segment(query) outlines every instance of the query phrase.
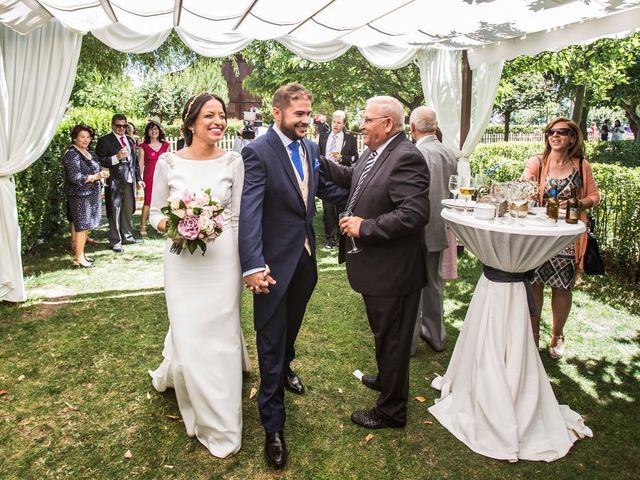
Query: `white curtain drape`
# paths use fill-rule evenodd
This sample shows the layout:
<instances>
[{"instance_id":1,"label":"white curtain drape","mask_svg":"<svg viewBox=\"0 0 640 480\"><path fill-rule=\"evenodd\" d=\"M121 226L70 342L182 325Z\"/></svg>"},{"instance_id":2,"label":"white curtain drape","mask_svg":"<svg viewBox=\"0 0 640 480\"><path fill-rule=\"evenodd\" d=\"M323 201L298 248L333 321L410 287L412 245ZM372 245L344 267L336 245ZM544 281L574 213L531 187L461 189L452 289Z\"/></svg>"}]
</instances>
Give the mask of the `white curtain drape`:
<instances>
[{"instance_id":1,"label":"white curtain drape","mask_svg":"<svg viewBox=\"0 0 640 480\"><path fill-rule=\"evenodd\" d=\"M503 66L502 60L492 64L484 64L473 70L472 81L471 116L470 129L463 146L460 148L461 103L462 85L461 51L423 49L418 51L417 56L423 90L426 104L432 106L437 113L439 126L443 134L443 143L454 151L459 159L459 173L469 175L470 171L468 158L477 145L490 118Z\"/></svg>"},{"instance_id":2,"label":"white curtain drape","mask_svg":"<svg viewBox=\"0 0 640 480\"><path fill-rule=\"evenodd\" d=\"M4 25L0 25L0 300L17 302L26 300L21 261L21 235L18 223L14 180L12 176L28 167L43 153L51 140L62 117L73 86L82 39L82 35L66 29L55 19L24 37Z\"/></svg>"},{"instance_id":3,"label":"white curtain drape","mask_svg":"<svg viewBox=\"0 0 640 480\"><path fill-rule=\"evenodd\" d=\"M172 31L172 28L159 32L148 34L137 32L120 23L114 23L94 30L91 33L102 42L113 49L129 53L145 53L153 51L162 45Z\"/></svg>"}]
</instances>

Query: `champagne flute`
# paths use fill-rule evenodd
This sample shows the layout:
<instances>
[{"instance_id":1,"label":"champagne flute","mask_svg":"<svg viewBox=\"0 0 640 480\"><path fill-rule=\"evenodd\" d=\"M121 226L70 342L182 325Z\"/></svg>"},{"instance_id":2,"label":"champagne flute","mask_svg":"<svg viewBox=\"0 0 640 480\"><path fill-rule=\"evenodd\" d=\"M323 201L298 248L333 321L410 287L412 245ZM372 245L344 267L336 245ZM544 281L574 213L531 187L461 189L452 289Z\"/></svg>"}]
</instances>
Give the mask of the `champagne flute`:
<instances>
[{"instance_id":1,"label":"champagne flute","mask_svg":"<svg viewBox=\"0 0 640 480\"><path fill-rule=\"evenodd\" d=\"M460 193L465 199L465 204L463 214L466 215L470 215L470 212L468 212L468 201L476 191L475 181L473 177L467 176L460 176Z\"/></svg>"},{"instance_id":2,"label":"champagne flute","mask_svg":"<svg viewBox=\"0 0 640 480\"><path fill-rule=\"evenodd\" d=\"M499 208L502 203L506 198L507 193L503 182L499 182L493 181L491 187L490 192L490 196L492 200L496 205L496 210L494 219L491 221L495 222L499 222Z\"/></svg>"},{"instance_id":3,"label":"champagne flute","mask_svg":"<svg viewBox=\"0 0 640 480\"><path fill-rule=\"evenodd\" d=\"M458 175L450 175L449 180L448 187L450 192L454 195L454 199L457 200L457 198L460 192L460 176Z\"/></svg>"},{"instance_id":4,"label":"champagne flute","mask_svg":"<svg viewBox=\"0 0 640 480\"><path fill-rule=\"evenodd\" d=\"M356 245L354 237L347 237L350 241L351 245L351 249L346 252L349 254L354 254L358 253L362 251L363 250ZM353 212L347 211L343 212L339 212L339 219L351 217Z\"/></svg>"}]
</instances>

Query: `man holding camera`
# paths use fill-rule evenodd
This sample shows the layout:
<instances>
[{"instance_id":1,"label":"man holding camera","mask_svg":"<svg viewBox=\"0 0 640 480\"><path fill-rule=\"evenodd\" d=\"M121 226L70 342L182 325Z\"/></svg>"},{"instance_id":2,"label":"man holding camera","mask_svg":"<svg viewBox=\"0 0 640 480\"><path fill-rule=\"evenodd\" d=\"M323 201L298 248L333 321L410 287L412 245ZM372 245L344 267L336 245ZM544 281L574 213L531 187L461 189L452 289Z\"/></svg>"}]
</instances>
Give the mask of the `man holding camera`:
<instances>
[{"instance_id":1,"label":"man holding camera","mask_svg":"<svg viewBox=\"0 0 640 480\"><path fill-rule=\"evenodd\" d=\"M350 167L358 157L357 142L355 137L345 132L345 127L346 115L344 111L338 110L333 113L331 132L320 133L319 140L319 153L335 163ZM332 250L335 246L339 235L338 224L338 214L344 210L344 205L333 205L323 201L323 219L326 243L324 248Z\"/></svg>"}]
</instances>

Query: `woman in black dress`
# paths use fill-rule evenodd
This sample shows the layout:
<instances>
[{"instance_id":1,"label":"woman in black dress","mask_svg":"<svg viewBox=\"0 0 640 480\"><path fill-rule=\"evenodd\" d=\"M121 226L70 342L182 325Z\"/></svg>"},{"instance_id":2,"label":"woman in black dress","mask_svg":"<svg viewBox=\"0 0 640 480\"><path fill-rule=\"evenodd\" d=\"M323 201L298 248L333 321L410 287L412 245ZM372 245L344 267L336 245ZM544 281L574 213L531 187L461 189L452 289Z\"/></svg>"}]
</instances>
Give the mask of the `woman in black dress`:
<instances>
[{"instance_id":1,"label":"woman in black dress","mask_svg":"<svg viewBox=\"0 0 640 480\"><path fill-rule=\"evenodd\" d=\"M62 159L65 175L65 181L67 193L68 209L75 235L74 265L78 267L87 268L93 267L93 263L86 258L84 252L85 245L88 235L88 230L97 228L100 224L101 214L101 180L108 177L108 172L101 172L100 165L94 152L88 150L89 145L93 139L94 133L92 128L83 124L78 124L72 130L71 135L73 143L69 148Z\"/></svg>"}]
</instances>

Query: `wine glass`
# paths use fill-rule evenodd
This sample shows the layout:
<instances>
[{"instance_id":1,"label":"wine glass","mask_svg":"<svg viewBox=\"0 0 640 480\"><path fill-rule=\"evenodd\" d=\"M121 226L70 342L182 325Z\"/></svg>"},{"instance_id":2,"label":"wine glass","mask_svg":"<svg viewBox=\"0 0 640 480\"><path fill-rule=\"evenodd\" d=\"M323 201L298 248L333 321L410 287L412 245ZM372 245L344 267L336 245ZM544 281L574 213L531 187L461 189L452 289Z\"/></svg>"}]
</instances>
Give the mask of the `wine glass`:
<instances>
[{"instance_id":1,"label":"wine glass","mask_svg":"<svg viewBox=\"0 0 640 480\"><path fill-rule=\"evenodd\" d=\"M458 200L457 199L457 198L460 192L460 176L458 175L450 175L449 180L448 187L450 192L454 195L454 199Z\"/></svg>"},{"instance_id":2,"label":"wine glass","mask_svg":"<svg viewBox=\"0 0 640 480\"><path fill-rule=\"evenodd\" d=\"M350 241L351 245L351 249L346 252L349 254L354 254L358 253L362 251L363 250L356 245L354 237L347 237ZM339 215L339 219L350 217L352 216L352 212L348 211L344 211L346 212L340 212Z\"/></svg>"},{"instance_id":3,"label":"wine glass","mask_svg":"<svg viewBox=\"0 0 640 480\"><path fill-rule=\"evenodd\" d=\"M524 224L520 222L520 207L527 203L528 199L528 193L523 184L519 182L513 182L511 187L510 194L510 202L516 206L516 219L515 226L524 226Z\"/></svg>"},{"instance_id":4,"label":"wine glass","mask_svg":"<svg viewBox=\"0 0 640 480\"><path fill-rule=\"evenodd\" d=\"M468 201L476 191L475 181L473 177L469 176L460 176L460 193L465 199L465 204L463 214L466 215L470 215L470 212L468 212Z\"/></svg>"},{"instance_id":5,"label":"wine glass","mask_svg":"<svg viewBox=\"0 0 640 480\"><path fill-rule=\"evenodd\" d=\"M490 196L492 200L496 205L496 212L494 217L493 222L499 222L499 208L501 203L506 199L507 193L504 182L493 181L491 187L490 192Z\"/></svg>"},{"instance_id":6,"label":"wine glass","mask_svg":"<svg viewBox=\"0 0 640 480\"><path fill-rule=\"evenodd\" d=\"M491 179L488 175L484 174L476 174L475 177L475 181L477 190L479 190L483 188L484 187L489 187L491 183Z\"/></svg>"}]
</instances>

